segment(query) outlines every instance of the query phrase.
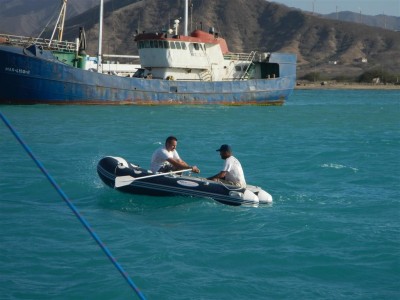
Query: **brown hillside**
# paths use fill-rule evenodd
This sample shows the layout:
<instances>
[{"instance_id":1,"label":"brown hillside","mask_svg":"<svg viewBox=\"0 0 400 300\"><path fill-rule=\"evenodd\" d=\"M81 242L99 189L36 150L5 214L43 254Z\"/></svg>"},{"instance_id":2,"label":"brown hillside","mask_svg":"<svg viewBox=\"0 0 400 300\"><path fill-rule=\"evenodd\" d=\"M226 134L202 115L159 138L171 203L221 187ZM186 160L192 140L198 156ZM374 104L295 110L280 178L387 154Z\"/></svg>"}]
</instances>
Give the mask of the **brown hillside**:
<instances>
[{"instance_id":1,"label":"brown hillside","mask_svg":"<svg viewBox=\"0 0 400 300\"><path fill-rule=\"evenodd\" d=\"M325 19L264 0L193 0L193 8L192 23L188 30L199 28L201 21L205 30L212 26L227 40L230 51L235 52L248 52L252 50L293 52L297 54L299 66L298 71L300 76L309 72L321 72L333 76L356 75L368 69L377 68L399 73L400 67L400 33L365 25L341 21ZM137 49L133 39L135 30L144 31L161 30L169 28L175 18L183 17L184 0L114 0L105 4L105 14L103 40L103 52L118 54L137 54ZM88 39L88 52L93 55L97 52L98 7L70 20L67 24L66 36L72 38L76 36L79 26L85 26ZM360 63L360 58L367 58L368 63ZM328 61L337 61L337 65L331 65Z\"/></svg>"},{"instance_id":2,"label":"brown hillside","mask_svg":"<svg viewBox=\"0 0 400 300\"><path fill-rule=\"evenodd\" d=\"M0 32L14 35L18 35L38 37L50 20L56 21L61 5L61 1L57 0L1 0L0 17ZM88 9L98 4L99 0L68 0L67 11L67 18L75 16ZM53 22L50 22L50 27L52 27Z\"/></svg>"}]
</instances>

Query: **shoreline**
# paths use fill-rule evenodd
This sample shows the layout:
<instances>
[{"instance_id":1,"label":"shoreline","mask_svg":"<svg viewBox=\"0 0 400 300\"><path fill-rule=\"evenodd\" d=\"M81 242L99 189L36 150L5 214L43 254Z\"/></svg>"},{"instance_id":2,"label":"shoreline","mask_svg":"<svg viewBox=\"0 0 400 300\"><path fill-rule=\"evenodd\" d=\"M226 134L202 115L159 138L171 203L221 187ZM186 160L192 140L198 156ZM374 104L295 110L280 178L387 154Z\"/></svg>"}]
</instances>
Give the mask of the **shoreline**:
<instances>
[{"instance_id":1,"label":"shoreline","mask_svg":"<svg viewBox=\"0 0 400 300\"><path fill-rule=\"evenodd\" d=\"M297 83L296 87L294 88L299 90L316 89L321 90L325 89L329 89L358 90L400 90L400 85L388 84L372 84L350 83L330 83L324 82L324 84L317 82L319 83Z\"/></svg>"}]
</instances>

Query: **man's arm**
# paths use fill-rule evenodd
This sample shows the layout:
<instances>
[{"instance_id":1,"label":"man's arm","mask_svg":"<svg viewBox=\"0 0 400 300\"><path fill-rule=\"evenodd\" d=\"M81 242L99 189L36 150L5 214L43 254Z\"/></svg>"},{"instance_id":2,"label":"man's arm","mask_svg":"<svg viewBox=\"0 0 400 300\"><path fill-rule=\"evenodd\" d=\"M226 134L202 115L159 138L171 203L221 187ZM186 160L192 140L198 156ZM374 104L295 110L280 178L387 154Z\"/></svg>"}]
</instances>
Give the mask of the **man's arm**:
<instances>
[{"instance_id":1,"label":"man's arm","mask_svg":"<svg viewBox=\"0 0 400 300\"><path fill-rule=\"evenodd\" d=\"M210 180L214 180L215 181L219 179L224 179L226 175L227 172L226 171L222 171L217 174L206 179Z\"/></svg>"},{"instance_id":2,"label":"man's arm","mask_svg":"<svg viewBox=\"0 0 400 300\"><path fill-rule=\"evenodd\" d=\"M178 160L173 158L168 158L167 161L173 165L177 170L184 169L192 169L192 171L196 173L200 173L200 171L197 166L189 166L186 162L182 160Z\"/></svg>"}]
</instances>

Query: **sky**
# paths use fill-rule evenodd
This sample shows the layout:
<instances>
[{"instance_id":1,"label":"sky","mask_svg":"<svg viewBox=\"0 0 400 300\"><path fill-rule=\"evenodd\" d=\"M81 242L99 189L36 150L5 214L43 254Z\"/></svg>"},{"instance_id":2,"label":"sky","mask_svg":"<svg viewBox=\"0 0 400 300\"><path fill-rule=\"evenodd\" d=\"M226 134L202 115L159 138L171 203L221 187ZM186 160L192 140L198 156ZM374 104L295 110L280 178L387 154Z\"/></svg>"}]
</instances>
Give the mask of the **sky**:
<instances>
[{"instance_id":1,"label":"sky","mask_svg":"<svg viewBox=\"0 0 400 300\"><path fill-rule=\"evenodd\" d=\"M393 16L400 17L400 0L267 0L269 1L283 4L289 7L293 7L298 8L302 10L312 12L314 8L315 13L323 14L334 13L338 8L338 11L350 11L360 13L360 12L365 15L376 15L383 14Z\"/></svg>"}]
</instances>

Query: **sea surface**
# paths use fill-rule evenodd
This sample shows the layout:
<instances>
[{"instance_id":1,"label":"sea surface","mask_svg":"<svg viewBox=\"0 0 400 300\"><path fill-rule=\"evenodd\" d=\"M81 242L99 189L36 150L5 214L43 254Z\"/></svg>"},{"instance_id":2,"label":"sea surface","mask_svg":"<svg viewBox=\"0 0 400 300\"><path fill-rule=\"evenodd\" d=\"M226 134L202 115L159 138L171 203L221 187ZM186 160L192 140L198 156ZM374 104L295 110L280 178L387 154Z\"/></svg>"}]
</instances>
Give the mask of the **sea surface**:
<instances>
[{"instance_id":1,"label":"sea surface","mask_svg":"<svg viewBox=\"0 0 400 300\"><path fill-rule=\"evenodd\" d=\"M83 216L147 299L400 299L400 91L296 90L283 107L184 106L157 107L113 106L0 106L1 111ZM99 247L5 125L0 120L0 299L138 299L137 295ZM216 151L221 144L230 144L236 157L241 161L248 184L261 186L274 196L274 204L256 207L234 207L221 204L209 199L176 197L155 197L124 194L105 186L96 175L96 164L106 155L120 156L143 167L149 167L151 154L171 134L177 136L179 154L187 163L197 165L205 177L218 173L223 163Z\"/></svg>"}]
</instances>

